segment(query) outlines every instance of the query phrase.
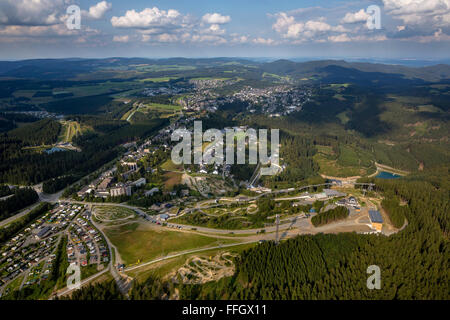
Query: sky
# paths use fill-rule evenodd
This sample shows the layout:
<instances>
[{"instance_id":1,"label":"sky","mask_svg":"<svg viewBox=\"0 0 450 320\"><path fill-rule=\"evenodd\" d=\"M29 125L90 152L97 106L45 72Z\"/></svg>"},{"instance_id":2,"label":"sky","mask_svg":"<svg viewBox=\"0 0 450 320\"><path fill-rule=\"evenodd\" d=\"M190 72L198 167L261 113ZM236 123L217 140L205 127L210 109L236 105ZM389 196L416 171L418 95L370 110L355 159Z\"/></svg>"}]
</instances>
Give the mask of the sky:
<instances>
[{"instance_id":1,"label":"sky","mask_svg":"<svg viewBox=\"0 0 450 320\"><path fill-rule=\"evenodd\" d=\"M11 60L41 58L84 57L89 58L114 57L241 57L383 59L450 59L450 0L285 0L110 0L0 0L0 60ZM74 29L76 13L66 11L72 5L79 7L80 27Z\"/></svg>"}]
</instances>

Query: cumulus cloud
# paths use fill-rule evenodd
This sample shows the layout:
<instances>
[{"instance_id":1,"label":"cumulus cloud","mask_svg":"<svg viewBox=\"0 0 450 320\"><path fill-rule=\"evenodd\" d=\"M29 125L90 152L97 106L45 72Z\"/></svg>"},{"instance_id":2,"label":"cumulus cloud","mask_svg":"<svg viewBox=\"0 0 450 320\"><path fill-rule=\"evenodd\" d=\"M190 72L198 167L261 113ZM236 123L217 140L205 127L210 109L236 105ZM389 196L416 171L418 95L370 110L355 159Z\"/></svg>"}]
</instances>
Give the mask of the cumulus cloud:
<instances>
[{"instance_id":1,"label":"cumulus cloud","mask_svg":"<svg viewBox=\"0 0 450 320\"><path fill-rule=\"evenodd\" d=\"M112 8L112 4L103 0L95 5L90 7L88 11L82 11L83 16L89 19L97 20L102 18L106 12L110 10Z\"/></svg>"},{"instance_id":2,"label":"cumulus cloud","mask_svg":"<svg viewBox=\"0 0 450 320\"><path fill-rule=\"evenodd\" d=\"M260 37L253 39L253 41L252 42L256 44L267 45L271 45L275 44L275 40L274 40L270 38L265 38Z\"/></svg>"},{"instance_id":3,"label":"cumulus cloud","mask_svg":"<svg viewBox=\"0 0 450 320\"><path fill-rule=\"evenodd\" d=\"M397 19L401 20L404 24L412 26L417 25L437 27L450 27L450 0L383 0L384 8L389 15Z\"/></svg>"},{"instance_id":4,"label":"cumulus cloud","mask_svg":"<svg viewBox=\"0 0 450 320\"><path fill-rule=\"evenodd\" d=\"M116 42L125 43L129 42L130 38L128 35L119 36L117 35L113 37L113 41Z\"/></svg>"},{"instance_id":5,"label":"cumulus cloud","mask_svg":"<svg viewBox=\"0 0 450 320\"><path fill-rule=\"evenodd\" d=\"M132 10L126 11L125 15L119 17L115 16L111 18L111 23L114 27L121 28L131 28L135 29L142 34L142 41L147 42L185 42L189 41L194 42L206 42L214 44L222 44L227 42L226 35L226 31L221 26L232 19L228 16L224 16L218 13L210 13L206 14L201 18L195 18L189 15L185 15L174 9L166 10L162 10L156 7L151 8L146 8L139 12Z\"/></svg>"},{"instance_id":6,"label":"cumulus cloud","mask_svg":"<svg viewBox=\"0 0 450 320\"><path fill-rule=\"evenodd\" d=\"M216 24L212 24L212 25L205 29L201 29L200 32L201 33L205 33L219 35L225 34L225 30L220 27L220 25Z\"/></svg>"},{"instance_id":7,"label":"cumulus cloud","mask_svg":"<svg viewBox=\"0 0 450 320\"><path fill-rule=\"evenodd\" d=\"M66 0L0 0L0 24L6 25L27 26L39 26L52 25L60 23L60 18L65 8Z\"/></svg>"},{"instance_id":8,"label":"cumulus cloud","mask_svg":"<svg viewBox=\"0 0 450 320\"><path fill-rule=\"evenodd\" d=\"M362 9L358 11L353 13L351 12L347 13L341 21L341 23L352 23L367 22L369 16L364 9Z\"/></svg>"},{"instance_id":9,"label":"cumulus cloud","mask_svg":"<svg viewBox=\"0 0 450 320\"><path fill-rule=\"evenodd\" d=\"M0 29L0 36L17 37L58 37L75 36L80 34L80 30L69 30L65 25L61 24L46 26L16 26L18 25L6 26ZM88 36L92 36L100 34L100 31L87 27L81 29L83 35Z\"/></svg>"},{"instance_id":10,"label":"cumulus cloud","mask_svg":"<svg viewBox=\"0 0 450 320\"><path fill-rule=\"evenodd\" d=\"M230 16L224 16L219 13L207 13L202 17L202 21L205 23L210 24L217 24L215 25L221 24L225 24L231 21L231 20Z\"/></svg>"},{"instance_id":11,"label":"cumulus cloud","mask_svg":"<svg viewBox=\"0 0 450 320\"><path fill-rule=\"evenodd\" d=\"M351 41L350 37L346 34L345 33L343 34L332 36L328 36L328 40L331 42L347 42Z\"/></svg>"},{"instance_id":12,"label":"cumulus cloud","mask_svg":"<svg viewBox=\"0 0 450 320\"><path fill-rule=\"evenodd\" d=\"M249 37L244 35L232 34L231 44L232 43L237 43L241 44L249 42Z\"/></svg>"},{"instance_id":13,"label":"cumulus cloud","mask_svg":"<svg viewBox=\"0 0 450 320\"><path fill-rule=\"evenodd\" d=\"M427 40L434 41L443 41L447 39L446 35L450 34L450 0L383 0L385 13L395 20L399 20L402 24L396 27L396 32L389 33L390 38L409 38L413 40L418 39L422 42Z\"/></svg>"},{"instance_id":14,"label":"cumulus cloud","mask_svg":"<svg viewBox=\"0 0 450 320\"><path fill-rule=\"evenodd\" d=\"M216 45L220 44L224 44L228 41L224 38L220 36L214 35L202 35L196 34L191 37L191 41L194 42L206 42L211 43Z\"/></svg>"},{"instance_id":15,"label":"cumulus cloud","mask_svg":"<svg viewBox=\"0 0 450 320\"><path fill-rule=\"evenodd\" d=\"M176 26L181 26L183 21L183 16L176 10L171 9L166 11L167 10L161 10L156 7L151 8L146 8L140 12L133 10L128 10L124 16L119 17L113 16L111 19L111 23L114 27L123 28L142 28L142 29L159 27Z\"/></svg>"},{"instance_id":16,"label":"cumulus cloud","mask_svg":"<svg viewBox=\"0 0 450 320\"><path fill-rule=\"evenodd\" d=\"M277 18L276 22L272 26L272 28L279 33L280 33L283 38L304 40L308 39L312 40L318 36L331 32L343 32L347 31L342 25L334 26L327 23L325 17L320 17L315 20L309 20L305 22L295 20L295 17L289 15L286 13L282 12L275 15Z\"/></svg>"}]
</instances>

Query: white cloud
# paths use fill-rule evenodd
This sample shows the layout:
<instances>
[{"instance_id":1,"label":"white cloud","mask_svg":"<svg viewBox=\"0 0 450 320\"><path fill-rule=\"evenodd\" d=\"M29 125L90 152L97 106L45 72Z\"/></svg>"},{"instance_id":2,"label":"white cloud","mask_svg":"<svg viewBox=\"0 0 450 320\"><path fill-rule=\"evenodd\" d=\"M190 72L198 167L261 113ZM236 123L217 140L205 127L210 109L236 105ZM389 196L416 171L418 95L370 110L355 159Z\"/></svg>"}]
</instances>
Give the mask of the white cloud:
<instances>
[{"instance_id":1,"label":"white cloud","mask_svg":"<svg viewBox=\"0 0 450 320\"><path fill-rule=\"evenodd\" d=\"M315 20L309 20L305 22L298 21L292 16L290 16L286 13L281 12L275 15L277 18L276 22L271 27L280 34L284 38L306 40L308 39L313 40L318 40L317 37L330 32L348 32L342 25L333 26L324 21L327 19L324 17L320 17Z\"/></svg>"},{"instance_id":2,"label":"white cloud","mask_svg":"<svg viewBox=\"0 0 450 320\"><path fill-rule=\"evenodd\" d=\"M157 36L159 42L175 42L179 40L177 36L172 34L165 33Z\"/></svg>"},{"instance_id":3,"label":"white cloud","mask_svg":"<svg viewBox=\"0 0 450 320\"><path fill-rule=\"evenodd\" d=\"M115 16L111 18L111 23L114 27L121 28L133 28L143 35L141 41L148 42L180 42L184 43L188 41L195 42L207 42L213 44L222 44L227 42L226 36L226 31L220 26L232 20L229 16L224 16L218 13L206 14L200 19L196 19L188 15L182 14L176 10L161 10L156 7L152 8L147 8L139 12L132 10L126 11L125 15L119 17Z\"/></svg>"},{"instance_id":4,"label":"white cloud","mask_svg":"<svg viewBox=\"0 0 450 320\"><path fill-rule=\"evenodd\" d=\"M400 20L401 24L396 26L394 31L388 34L390 38L410 40L422 42L437 41L448 41L450 32L450 0L383 0L385 14L396 20Z\"/></svg>"},{"instance_id":5,"label":"white cloud","mask_svg":"<svg viewBox=\"0 0 450 320\"><path fill-rule=\"evenodd\" d=\"M393 17L401 20L408 25L416 25L440 27L450 26L450 0L383 0L384 8L389 15Z\"/></svg>"},{"instance_id":6,"label":"white cloud","mask_svg":"<svg viewBox=\"0 0 450 320\"><path fill-rule=\"evenodd\" d=\"M181 26L183 21L183 16L176 10L171 9L166 11L167 10L161 10L156 7L151 8L147 8L138 13L134 10L128 10L124 16L118 17L114 16L111 18L111 22L114 27L123 28L142 28L142 29L159 27L176 26Z\"/></svg>"},{"instance_id":7,"label":"white cloud","mask_svg":"<svg viewBox=\"0 0 450 320\"><path fill-rule=\"evenodd\" d=\"M231 39L231 43L247 43L249 40L248 36L243 35L241 36L240 36L236 34L232 35L233 38Z\"/></svg>"},{"instance_id":8,"label":"white cloud","mask_svg":"<svg viewBox=\"0 0 450 320\"><path fill-rule=\"evenodd\" d=\"M208 27L210 28L203 29L199 32L203 33L219 35L225 34L225 30L219 27L221 26L217 24L213 24Z\"/></svg>"},{"instance_id":9,"label":"white cloud","mask_svg":"<svg viewBox=\"0 0 450 320\"><path fill-rule=\"evenodd\" d=\"M60 18L65 8L66 0L0 0L0 23L4 25L16 25L41 26L58 24L60 22Z\"/></svg>"},{"instance_id":10,"label":"white cloud","mask_svg":"<svg viewBox=\"0 0 450 320\"><path fill-rule=\"evenodd\" d=\"M89 19L97 20L102 18L106 12L110 10L112 8L112 4L108 2L104 1L102 1L91 7L90 6L89 11L82 11L83 16Z\"/></svg>"},{"instance_id":11,"label":"white cloud","mask_svg":"<svg viewBox=\"0 0 450 320\"><path fill-rule=\"evenodd\" d=\"M230 22L231 20L230 16L224 16L218 13L207 13L202 17L202 21L205 23L210 24L224 24Z\"/></svg>"},{"instance_id":12,"label":"white cloud","mask_svg":"<svg viewBox=\"0 0 450 320\"><path fill-rule=\"evenodd\" d=\"M332 42L348 42L352 40L348 37L348 35L344 33L345 34L342 34L334 36L328 36L328 40Z\"/></svg>"},{"instance_id":13,"label":"white cloud","mask_svg":"<svg viewBox=\"0 0 450 320\"><path fill-rule=\"evenodd\" d=\"M253 39L253 41L252 42L256 44L267 45L271 45L275 44L275 40L274 40L270 38L265 38L260 37Z\"/></svg>"},{"instance_id":14,"label":"white cloud","mask_svg":"<svg viewBox=\"0 0 450 320\"><path fill-rule=\"evenodd\" d=\"M200 35L196 34L191 37L191 41L194 42L205 42L210 43L216 45L223 44L227 43L227 40L224 38L220 36L214 35Z\"/></svg>"},{"instance_id":15,"label":"white cloud","mask_svg":"<svg viewBox=\"0 0 450 320\"><path fill-rule=\"evenodd\" d=\"M354 23L365 22L368 20L369 16L364 9L362 9L358 11L353 13L351 12L347 13L341 21L341 23Z\"/></svg>"},{"instance_id":16,"label":"white cloud","mask_svg":"<svg viewBox=\"0 0 450 320\"><path fill-rule=\"evenodd\" d=\"M7 37L21 37L24 39L28 39L31 37L47 37L51 38L60 37L65 37L76 36L82 34L87 37L97 35L101 33L98 30L83 26L81 30L69 30L66 26L62 24L57 25L45 26L16 26L16 25L0 27L0 36Z\"/></svg>"},{"instance_id":17,"label":"white cloud","mask_svg":"<svg viewBox=\"0 0 450 320\"><path fill-rule=\"evenodd\" d=\"M129 42L130 38L128 35L119 36L117 35L113 37L113 41L116 42L125 43Z\"/></svg>"}]
</instances>

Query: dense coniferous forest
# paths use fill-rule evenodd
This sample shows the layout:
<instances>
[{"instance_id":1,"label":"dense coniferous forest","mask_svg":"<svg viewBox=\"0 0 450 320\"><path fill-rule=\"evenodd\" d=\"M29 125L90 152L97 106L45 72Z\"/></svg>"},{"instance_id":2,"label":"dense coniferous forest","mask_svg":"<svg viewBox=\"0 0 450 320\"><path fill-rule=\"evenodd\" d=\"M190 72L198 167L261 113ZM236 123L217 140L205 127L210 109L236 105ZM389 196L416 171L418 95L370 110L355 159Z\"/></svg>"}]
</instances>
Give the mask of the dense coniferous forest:
<instances>
[{"instance_id":1,"label":"dense coniferous forest","mask_svg":"<svg viewBox=\"0 0 450 320\"><path fill-rule=\"evenodd\" d=\"M60 190L65 188L77 180L77 177L76 177L72 175L68 175L70 176L65 176L51 179L43 183L43 192L48 194L52 194L57 192Z\"/></svg>"},{"instance_id":2,"label":"dense coniferous forest","mask_svg":"<svg viewBox=\"0 0 450 320\"><path fill-rule=\"evenodd\" d=\"M234 276L201 285L178 285L180 299L449 299L450 268L449 263L449 210L448 191L441 186L437 188L428 182L383 181L377 180L377 191L394 194L406 202L405 209L408 226L400 232L389 237L377 235L360 235L353 233L306 235L284 241L277 245L272 242L267 242L245 251L236 260L236 271ZM154 299L161 298L161 294L169 294L169 284L153 279L136 286L132 293L135 298ZM367 269L371 265L380 266L382 286L381 290L370 290L366 287Z\"/></svg>"},{"instance_id":3,"label":"dense coniferous forest","mask_svg":"<svg viewBox=\"0 0 450 320\"><path fill-rule=\"evenodd\" d=\"M130 125L121 123L117 125L109 123L106 127L99 124L105 132L91 132L74 138L74 143L81 148L81 152L72 151L56 152L52 154L39 153L22 149L31 141L44 141L49 137L53 137L53 134L43 135L39 138L32 138L34 130L28 129L18 135L8 135L0 137L0 181L16 184L34 184L64 175L74 175L78 177L85 175L97 169L104 164L119 156L119 145L127 142L141 139L154 133L167 123L167 119L156 119L147 122ZM19 129L27 128L27 126Z\"/></svg>"},{"instance_id":4,"label":"dense coniferous forest","mask_svg":"<svg viewBox=\"0 0 450 320\"><path fill-rule=\"evenodd\" d=\"M48 145L53 143L57 140L59 133L61 129L61 125L59 122L49 119L45 119L33 123L23 127L15 129L7 133L9 137L21 140L22 143L28 146Z\"/></svg>"},{"instance_id":5,"label":"dense coniferous forest","mask_svg":"<svg viewBox=\"0 0 450 320\"><path fill-rule=\"evenodd\" d=\"M405 215L408 209L406 206L402 206L399 204L399 200L396 196L392 196L390 197L386 197L382 202L382 206L385 210L389 216L390 219L395 228L401 228L403 225L405 221Z\"/></svg>"},{"instance_id":6,"label":"dense coniferous forest","mask_svg":"<svg viewBox=\"0 0 450 320\"><path fill-rule=\"evenodd\" d=\"M26 207L36 202L39 198L39 197L35 190L31 188L22 188L14 190L14 195L4 200L0 201L0 220L6 219L11 216L17 211Z\"/></svg>"},{"instance_id":7,"label":"dense coniferous forest","mask_svg":"<svg viewBox=\"0 0 450 320\"><path fill-rule=\"evenodd\" d=\"M32 221L47 212L52 206L48 203L42 203L25 216L13 222L7 226L0 229L0 244L6 241L28 225Z\"/></svg>"},{"instance_id":8,"label":"dense coniferous forest","mask_svg":"<svg viewBox=\"0 0 450 320\"><path fill-rule=\"evenodd\" d=\"M114 280L98 283L94 285L90 285L86 287L84 287L79 290L74 291L70 297L65 297L55 298L55 300L91 300L89 301L98 300L123 300L124 298L120 292Z\"/></svg>"},{"instance_id":9,"label":"dense coniferous forest","mask_svg":"<svg viewBox=\"0 0 450 320\"><path fill-rule=\"evenodd\" d=\"M347 217L349 213L347 208L339 206L333 209L326 211L315 216L311 219L312 224L316 227L335 221L341 220L346 218Z\"/></svg>"},{"instance_id":10,"label":"dense coniferous forest","mask_svg":"<svg viewBox=\"0 0 450 320\"><path fill-rule=\"evenodd\" d=\"M13 190L8 187L10 186L4 185L0 185L0 197L4 197L12 194L13 192Z\"/></svg>"},{"instance_id":11,"label":"dense coniferous forest","mask_svg":"<svg viewBox=\"0 0 450 320\"><path fill-rule=\"evenodd\" d=\"M207 299L229 298L234 299L448 299L450 282L448 230L449 224L449 213L448 189L437 189L427 182L377 181L378 192L393 193L407 202L406 216L409 223L407 227L399 233L389 237L373 235L361 235L344 233L336 235L301 236L281 243L277 246L273 243L265 243L244 252L236 263L237 270L233 277L221 280L216 284L211 283L200 286L183 286L180 294L182 298ZM377 265L381 268L382 290L369 290L366 286L366 268L371 265Z\"/></svg>"}]
</instances>

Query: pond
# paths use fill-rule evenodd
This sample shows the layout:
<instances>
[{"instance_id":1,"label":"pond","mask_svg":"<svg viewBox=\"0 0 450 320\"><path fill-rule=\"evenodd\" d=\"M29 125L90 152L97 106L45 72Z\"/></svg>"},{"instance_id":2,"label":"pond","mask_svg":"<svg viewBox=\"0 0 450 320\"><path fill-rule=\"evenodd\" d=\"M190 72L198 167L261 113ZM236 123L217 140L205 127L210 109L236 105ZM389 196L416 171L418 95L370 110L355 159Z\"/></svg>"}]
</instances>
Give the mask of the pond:
<instances>
[{"instance_id":1,"label":"pond","mask_svg":"<svg viewBox=\"0 0 450 320\"><path fill-rule=\"evenodd\" d=\"M383 171L380 171L376 177L376 178L385 179L392 179L401 178L401 176L397 174Z\"/></svg>"},{"instance_id":2,"label":"pond","mask_svg":"<svg viewBox=\"0 0 450 320\"><path fill-rule=\"evenodd\" d=\"M45 151L47 154L51 154L57 152L63 152L68 150L61 148L57 147L53 147L53 148L45 150Z\"/></svg>"}]
</instances>

